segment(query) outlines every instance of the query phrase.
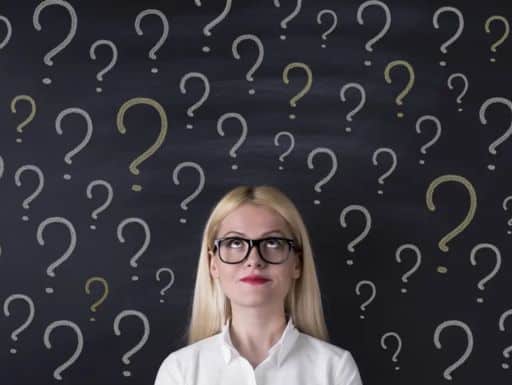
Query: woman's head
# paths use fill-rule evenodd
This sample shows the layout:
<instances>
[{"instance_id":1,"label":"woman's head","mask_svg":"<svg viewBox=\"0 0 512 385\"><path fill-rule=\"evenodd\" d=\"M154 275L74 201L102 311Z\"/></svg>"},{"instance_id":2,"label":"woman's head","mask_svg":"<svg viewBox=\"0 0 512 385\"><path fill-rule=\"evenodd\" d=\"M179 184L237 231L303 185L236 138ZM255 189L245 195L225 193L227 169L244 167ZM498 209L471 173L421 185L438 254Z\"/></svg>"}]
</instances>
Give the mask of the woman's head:
<instances>
[{"instance_id":1,"label":"woman's head","mask_svg":"<svg viewBox=\"0 0 512 385\"><path fill-rule=\"evenodd\" d=\"M233 307L260 307L268 310L283 310L292 316L296 327L304 332L327 341L328 337L323 314L320 291L317 279L315 264L308 233L300 214L290 199L277 188L270 186L238 186L225 194L211 211L203 233L188 335L188 343L192 343L218 332L226 320L232 316ZM286 258L281 264L272 264L260 258L257 248L253 247L249 254L241 263L235 264L223 263L218 251L227 250L223 243L220 250L214 243L215 239L223 238L228 236L250 239L259 239L269 237L279 237L293 240L293 247L287 248L289 243L282 244L286 252ZM239 279L249 274L260 274L271 280L260 287L255 287L242 283ZM232 250L244 246L244 241L234 239ZM265 254L265 247L275 247L277 243L271 240L265 245L261 244L261 249Z\"/></svg>"}]
</instances>

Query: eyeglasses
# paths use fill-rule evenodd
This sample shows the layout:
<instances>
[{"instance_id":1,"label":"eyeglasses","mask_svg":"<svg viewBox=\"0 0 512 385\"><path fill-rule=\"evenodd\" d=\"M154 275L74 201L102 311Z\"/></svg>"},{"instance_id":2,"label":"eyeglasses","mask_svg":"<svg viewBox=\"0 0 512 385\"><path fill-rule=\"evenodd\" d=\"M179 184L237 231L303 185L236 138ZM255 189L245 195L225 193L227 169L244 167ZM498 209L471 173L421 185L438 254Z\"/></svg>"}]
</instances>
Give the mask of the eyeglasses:
<instances>
[{"instance_id":1,"label":"eyeglasses","mask_svg":"<svg viewBox=\"0 0 512 385\"><path fill-rule=\"evenodd\" d=\"M260 257L266 262L272 264L280 264L285 262L288 258L292 248L297 249L295 245L295 240L281 237L270 237L258 239L249 239L238 237L227 237L214 240L214 252L219 251L219 256L223 263L234 264L240 263L246 259L255 245Z\"/></svg>"}]
</instances>

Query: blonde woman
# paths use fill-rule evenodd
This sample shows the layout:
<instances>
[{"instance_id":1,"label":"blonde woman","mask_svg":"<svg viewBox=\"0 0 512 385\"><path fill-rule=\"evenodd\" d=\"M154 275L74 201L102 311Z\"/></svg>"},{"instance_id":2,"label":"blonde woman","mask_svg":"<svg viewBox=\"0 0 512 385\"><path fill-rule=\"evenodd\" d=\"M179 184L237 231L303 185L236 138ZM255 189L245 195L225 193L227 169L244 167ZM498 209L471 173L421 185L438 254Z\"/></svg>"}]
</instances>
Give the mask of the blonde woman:
<instances>
[{"instance_id":1,"label":"blonde woman","mask_svg":"<svg viewBox=\"0 0 512 385\"><path fill-rule=\"evenodd\" d=\"M228 192L214 207L204 229L197 271L190 323L186 335L189 344L169 354L160 365L154 385L361 385L362 381L355 361L349 351L330 343L324 317L314 258L307 230L297 209L290 199L277 188L270 186L239 186Z\"/></svg>"}]
</instances>

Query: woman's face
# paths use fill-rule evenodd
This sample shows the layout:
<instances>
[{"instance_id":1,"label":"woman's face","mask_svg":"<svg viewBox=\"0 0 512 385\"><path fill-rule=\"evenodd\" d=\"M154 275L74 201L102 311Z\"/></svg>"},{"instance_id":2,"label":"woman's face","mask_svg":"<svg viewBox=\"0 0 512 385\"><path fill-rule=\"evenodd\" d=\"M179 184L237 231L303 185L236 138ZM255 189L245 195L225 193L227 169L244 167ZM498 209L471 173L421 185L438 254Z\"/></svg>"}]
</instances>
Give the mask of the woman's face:
<instances>
[{"instance_id":1,"label":"woman's face","mask_svg":"<svg viewBox=\"0 0 512 385\"><path fill-rule=\"evenodd\" d=\"M292 249L287 260L281 264L271 264L264 261L259 255L257 249L253 246L248 257L242 262L238 264L226 264L221 261L216 250L215 255L209 250L210 270L212 277L219 279L221 287L224 293L230 300L232 306L245 307L264 307L271 310L283 309L284 300L292 284L293 280L299 278L301 273L299 253ZM292 232L282 216L272 209L264 206L246 203L234 210L221 221L215 238L222 238L228 236L235 236L252 239L256 239L275 236L293 239ZM244 282L239 279L251 274L261 275L271 280L261 285L252 285Z\"/></svg>"}]
</instances>

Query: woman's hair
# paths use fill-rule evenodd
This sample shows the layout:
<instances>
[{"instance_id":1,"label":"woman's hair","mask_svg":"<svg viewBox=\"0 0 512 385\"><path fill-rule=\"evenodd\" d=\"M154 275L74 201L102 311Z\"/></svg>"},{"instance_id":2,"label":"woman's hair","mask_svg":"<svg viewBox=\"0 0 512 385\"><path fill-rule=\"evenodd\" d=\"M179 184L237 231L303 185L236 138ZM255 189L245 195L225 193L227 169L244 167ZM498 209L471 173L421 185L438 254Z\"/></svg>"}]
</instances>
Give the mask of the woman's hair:
<instances>
[{"instance_id":1,"label":"woman's hair","mask_svg":"<svg viewBox=\"0 0 512 385\"><path fill-rule=\"evenodd\" d=\"M315 263L308 233L301 216L293 202L283 193L275 187L264 185L259 186L239 186L226 193L215 206L211 212L203 233L190 318L188 328L182 338L190 344L219 333L226 320L231 317L231 307L230 300L224 294L217 280L210 275L208 250L212 250L214 241L221 221L230 213L241 205L247 203L265 206L278 212L286 221L301 253L301 274L299 278L294 280L285 299L285 313L292 316L295 327L302 332L325 341L329 341L329 336L325 322L321 298L321 294L316 272Z\"/></svg>"}]
</instances>

